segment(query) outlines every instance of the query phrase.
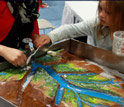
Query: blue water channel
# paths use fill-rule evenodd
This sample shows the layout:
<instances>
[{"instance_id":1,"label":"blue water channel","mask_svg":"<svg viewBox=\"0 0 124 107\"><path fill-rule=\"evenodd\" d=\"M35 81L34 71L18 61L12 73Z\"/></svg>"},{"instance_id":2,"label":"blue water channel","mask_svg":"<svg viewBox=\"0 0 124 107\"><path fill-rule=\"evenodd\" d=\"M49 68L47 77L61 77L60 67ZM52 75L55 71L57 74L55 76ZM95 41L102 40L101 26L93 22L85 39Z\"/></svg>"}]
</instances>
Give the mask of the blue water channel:
<instances>
[{"instance_id":1,"label":"blue water channel","mask_svg":"<svg viewBox=\"0 0 124 107\"><path fill-rule=\"evenodd\" d=\"M64 88L72 90L76 95L76 96L78 99L78 103L79 107L83 107L81 106L81 102L82 102L89 105L93 107L101 106L105 107L109 107L108 106L102 105L91 104L88 102L84 101L79 97L77 93L84 94L90 96L99 98L115 102L123 106L124 107L124 98L118 97L120 96L115 96L105 93L99 92L94 90L78 87L80 86L76 86L72 84L70 84L67 82L72 80L66 80L59 75L61 74L57 74L51 67L52 66L45 66L41 64L35 63L32 64L32 69L35 68L35 69L40 67L41 68L42 68L53 78L60 84L60 86L57 92L55 99L57 106L61 101L64 90ZM112 84L114 83L112 79L111 81L105 81L105 83ZM84 74L87 75L94 75L94 73L89 73L91 74ZM120 83L119 81L118 83ZM102 82L101 84L103 84ZM34 73L34 70L33 71Z\"/></svg>"}]
</instances>

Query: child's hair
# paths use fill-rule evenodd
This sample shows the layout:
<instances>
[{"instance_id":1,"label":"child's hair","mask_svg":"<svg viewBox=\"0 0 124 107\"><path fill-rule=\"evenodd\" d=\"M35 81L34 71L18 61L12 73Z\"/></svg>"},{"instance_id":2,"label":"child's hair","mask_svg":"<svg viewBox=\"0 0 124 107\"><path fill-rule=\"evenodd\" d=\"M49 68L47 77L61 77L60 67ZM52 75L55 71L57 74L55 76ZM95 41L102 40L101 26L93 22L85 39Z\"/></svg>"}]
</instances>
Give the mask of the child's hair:
<instances>
[{"instance_id":1,"label":"child's hair","mask_svg":"<svg viewBox=\"0 0 124 107\"><path fill-rule=\"evenodd\" d=\"M107 1L106 4L107 10L109 10L110 14L111 21L112 19L114 24L115 22L115 26L113 26L113 30L109 32L111 32L112 33L118 30L124 30L124 1L122 0L117 1L119 0L105 0ZM99 23L98 26L98 36L102 34L102 27L104 26ZM98 10L98 15L100 11L100 3L102 0L99 1ZM116 20L117 17L117 22Z\"/></svg>"}]
</instances>

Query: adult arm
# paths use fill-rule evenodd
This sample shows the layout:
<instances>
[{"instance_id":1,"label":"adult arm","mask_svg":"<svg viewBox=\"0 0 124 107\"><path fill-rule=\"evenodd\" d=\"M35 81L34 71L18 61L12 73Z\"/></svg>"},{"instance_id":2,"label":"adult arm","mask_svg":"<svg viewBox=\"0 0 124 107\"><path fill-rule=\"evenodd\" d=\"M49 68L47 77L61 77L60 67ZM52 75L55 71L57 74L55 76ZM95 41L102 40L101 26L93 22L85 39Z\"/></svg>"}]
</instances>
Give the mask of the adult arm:
<instances>
[{"instance_id":1,"label":"adult arm","mask_svg":"<svg viewBox=\"0 0 124 107\"><path fill-rule=\"evenodd\" d=\"M26 64L27 57L26 56L23 52L17 49L11 48L6 46L0 45L0 56L4 57L6 60L15 66L21 66Z\"/></svg>"},{"instance_id":2,"label":"adult arm","mask_svg":"<svg viewBox=\"0 0 124 107\"><path fill-rule=\"evenodd\" d=\"M7 36L11 29L15 20L11 13L9 9L6 1L0 1L0 42ZM27 59L26 55L21 51L16 49L1 45L0 46L0 56L4 57L4 59L5 59L9 62L13 64L14 66L18 66L25 65L25 63Z\"/></svg>"}]
</instances>

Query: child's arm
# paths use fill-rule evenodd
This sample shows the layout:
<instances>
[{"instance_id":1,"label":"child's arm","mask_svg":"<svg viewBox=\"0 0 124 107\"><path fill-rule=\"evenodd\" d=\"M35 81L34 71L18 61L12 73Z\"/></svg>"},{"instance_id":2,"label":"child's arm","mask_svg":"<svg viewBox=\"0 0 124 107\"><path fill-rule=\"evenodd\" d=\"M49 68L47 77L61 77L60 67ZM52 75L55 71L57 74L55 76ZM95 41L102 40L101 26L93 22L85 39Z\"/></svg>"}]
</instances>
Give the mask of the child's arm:
<instances>
[{"instance_id":1,"label":"child's arm","mask_svg":"<svg viewBox=\"0 0 124 107\"><path fill-rule=\"evenodd\" d=\"M34 44L36 45L34 46L36 46L40 45L41 47L46 44L50 43L50 40L53 44L54 43L61 40L71 38L83 36L93 36L94 34L93 35L94 31L94 27L96 24L96 20L94 19L92 20L85 21L75 24L70 24L61 26L58 28L57 28L49 33L48 35L37 36L38 38L37 37L38 43L36 40Z\"/></svg>"}]
</instances>

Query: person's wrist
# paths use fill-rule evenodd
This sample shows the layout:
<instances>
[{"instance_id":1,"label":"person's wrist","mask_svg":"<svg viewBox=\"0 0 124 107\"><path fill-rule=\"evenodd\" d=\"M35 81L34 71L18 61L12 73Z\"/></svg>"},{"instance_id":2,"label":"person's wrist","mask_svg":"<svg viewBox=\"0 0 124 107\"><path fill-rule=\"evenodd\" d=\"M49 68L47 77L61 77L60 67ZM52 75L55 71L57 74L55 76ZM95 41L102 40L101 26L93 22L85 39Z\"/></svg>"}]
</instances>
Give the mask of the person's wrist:
<instances>
[{"instance_id":1,"label":"person's wrist","mask_svg":"<svg viewBox=\"0 0 124 107\"><path fill-rule=\"evenodd\" d=\"M51 39L49 43L44 45L47 49L48 48L52 45Z\"/></svg>"}]
</instances>

